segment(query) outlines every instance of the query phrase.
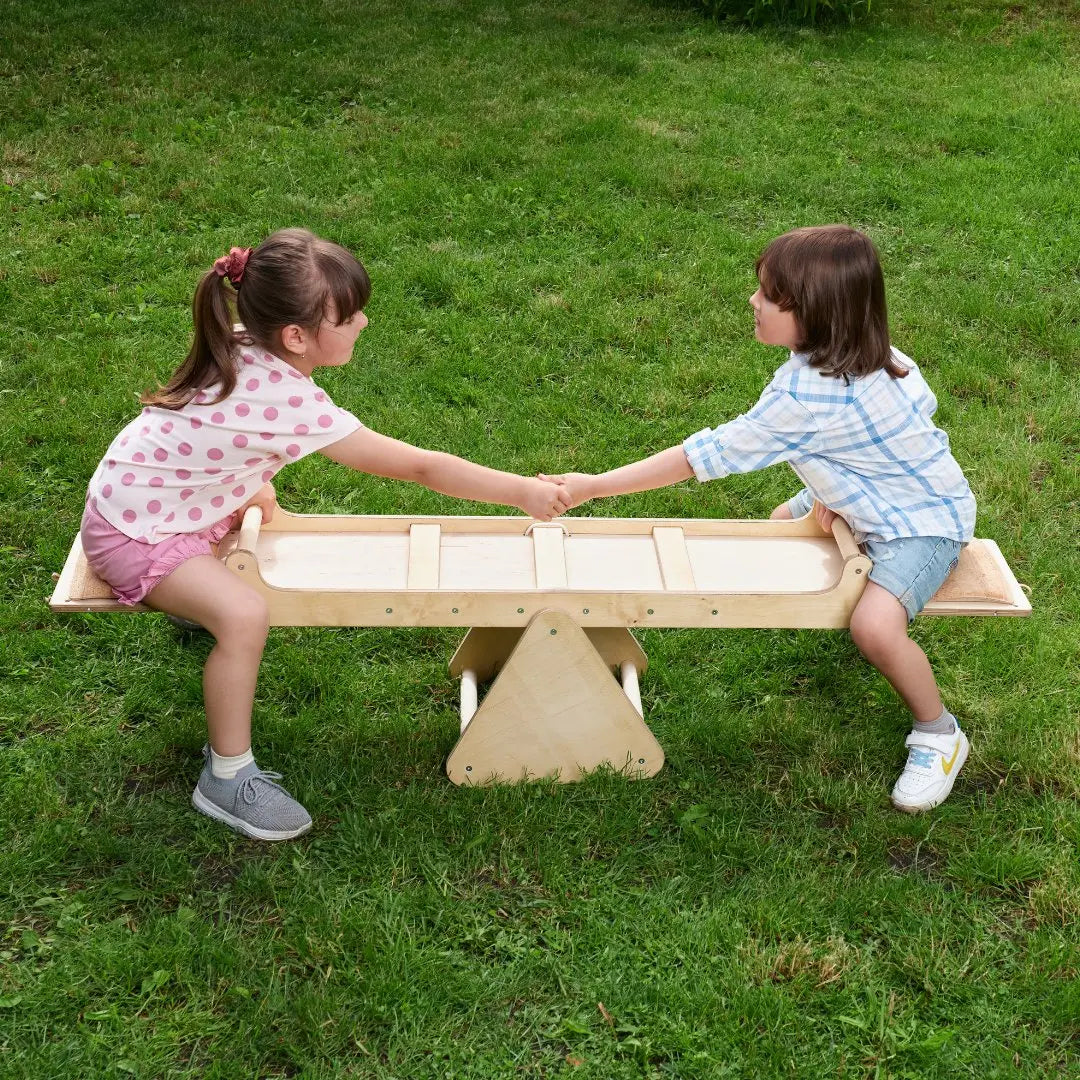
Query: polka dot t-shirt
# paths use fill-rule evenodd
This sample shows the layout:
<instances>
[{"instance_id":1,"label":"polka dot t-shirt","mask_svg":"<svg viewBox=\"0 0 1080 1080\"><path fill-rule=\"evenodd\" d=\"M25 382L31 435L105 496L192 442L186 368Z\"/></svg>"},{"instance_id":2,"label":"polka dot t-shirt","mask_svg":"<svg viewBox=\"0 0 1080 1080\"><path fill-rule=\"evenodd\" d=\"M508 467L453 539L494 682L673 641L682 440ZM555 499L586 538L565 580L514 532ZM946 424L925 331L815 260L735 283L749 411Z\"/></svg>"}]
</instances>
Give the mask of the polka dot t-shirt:
<instances>
[{"instance_id":1,"label":"polka dot t-shirt","mask_svg":"<svg viewBox=\"0 0 1080 1080\"><path fill-rule=\"evenodd\" d=\"M179 411L149 406L117 435L90 482L89 498L97 510L112 526L131 538L157 543L172 535L204 530L229 516L249 499L285 465L338 441L362 426L354 415L338 408L313 381L279 358L249 346L238 352L239 376L234 392L221 402L210 404L217 395L213 388L203 391Z\"/></svg>"}]
</instances>

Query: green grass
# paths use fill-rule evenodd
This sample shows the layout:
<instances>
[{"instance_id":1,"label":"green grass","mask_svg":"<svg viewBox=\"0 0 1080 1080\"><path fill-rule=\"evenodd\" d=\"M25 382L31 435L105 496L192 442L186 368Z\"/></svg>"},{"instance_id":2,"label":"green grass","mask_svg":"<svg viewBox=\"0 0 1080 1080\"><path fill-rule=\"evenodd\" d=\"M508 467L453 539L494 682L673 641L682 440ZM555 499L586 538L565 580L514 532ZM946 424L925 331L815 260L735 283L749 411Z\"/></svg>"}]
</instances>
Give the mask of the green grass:
<instances>
[{"instance_id":1,"label":"green grass","mask_svg":"<svg viewBox=\"0 0 1080 1080\"><path fill-rule=\"evenodd\" d=\"M0 629L0 1074L6 1077L1034 1077L1080 1075L1079 551L1080 429L1079 25L1070 2L875 3L869 22L850 30L752 33L722 29L684 10L633 2L519 4L470 2L79 4L6 4L0 54L0 310ZM644 705L669 762L656 779L461 791L441 771L457 729L451 631L274 630L266 655L256 713L256 750L313 812L316 828L303 842L269 847L243 841L189 809L204 733L198 680L207 645L154 617L53 617L44 604L77 527L86 480L141 389L168 376L186 350L193 283L218 254L298 223L354 247L373 275L371 321L350 367L325 376L333 397L379 431L518 471L607 468L665 446L747 408L781 358L751 339L752 260L769 238L793 226L836 220L867 228L884 254L895 342L922 362L980 506L978 534L996 539L1034 596L1031 620L922 620L914 630L973 740L973 755L946 806L920 819L894 814L886 796L902 761L905 711L841 633L647 631ZM453 513L477 510L414 487L355 475L316 459L281 475L283 505L304 512ZM784 468L700 487L694 483L588 507L592 514L761 517L797 487Z\"/></svg>"}]
</instances>

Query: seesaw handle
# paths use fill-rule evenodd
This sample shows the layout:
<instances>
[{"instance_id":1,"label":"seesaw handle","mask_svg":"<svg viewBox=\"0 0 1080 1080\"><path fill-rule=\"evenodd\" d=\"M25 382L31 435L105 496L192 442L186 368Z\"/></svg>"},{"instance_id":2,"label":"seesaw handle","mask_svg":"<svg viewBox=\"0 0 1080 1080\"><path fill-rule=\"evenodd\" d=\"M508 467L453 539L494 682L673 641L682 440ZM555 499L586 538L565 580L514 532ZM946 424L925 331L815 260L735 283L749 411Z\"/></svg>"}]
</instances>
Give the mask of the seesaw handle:
<instances>
[{"instance_id":1,"label":"seesaw handle","mask_svg":"<svg viewBox=\"0 0 1080 1080\"><path fill-rule=\"evenodd\" d=\"M237 544L237 550L245 550L255 556L257 541L262 523L262 509L256 505L248 508L244 515Z\"/></svg>"}]
</instances>

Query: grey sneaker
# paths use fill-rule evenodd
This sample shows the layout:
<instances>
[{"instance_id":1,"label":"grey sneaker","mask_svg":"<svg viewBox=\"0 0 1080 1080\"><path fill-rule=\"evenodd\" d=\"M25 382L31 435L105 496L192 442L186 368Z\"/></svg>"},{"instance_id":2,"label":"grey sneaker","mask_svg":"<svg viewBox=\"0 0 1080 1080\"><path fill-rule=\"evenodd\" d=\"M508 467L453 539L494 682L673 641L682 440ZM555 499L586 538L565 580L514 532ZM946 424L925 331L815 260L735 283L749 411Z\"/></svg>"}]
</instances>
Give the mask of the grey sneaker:
<instances>
[{"instance_id":1,"label":"grey sneaker","mask_svg":"<svg viewBox=\"0 0 1080 1080\"><path fill-rule=\"evenodd\" d=\"M246 766L232 779L219 779L212 775L209 747L204 747L205 764L192 797L193 806L204 814L225 823L237 831L254 838L273 841L291 839L301 835L311 828L312 820L308 812L277 783L283 777L279 773L261 771L256 763Z\"/></svg>"}]
</instances>

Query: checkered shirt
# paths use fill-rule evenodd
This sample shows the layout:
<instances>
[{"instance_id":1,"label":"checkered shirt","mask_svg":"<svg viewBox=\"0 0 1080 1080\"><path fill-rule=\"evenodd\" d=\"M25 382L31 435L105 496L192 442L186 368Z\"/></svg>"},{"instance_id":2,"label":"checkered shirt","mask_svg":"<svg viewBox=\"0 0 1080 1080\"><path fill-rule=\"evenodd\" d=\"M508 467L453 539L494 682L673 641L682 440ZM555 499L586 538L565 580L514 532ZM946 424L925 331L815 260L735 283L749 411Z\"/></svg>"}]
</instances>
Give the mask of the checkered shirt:
<instances>
[{"instance_id":1,"label":"checkered shirt","mask_svg":"<svg viewBox=\"0 0 1080 1080\"><path fill-rule=\"evenodd\" d=\"M700 481L761 469L786 460L815 498L848 520L857 541L938 535L966 543L973 538L976 504L968 484L950 449L948 436L931 421L938 403L914 361L894 349L894 358L910 370L906 378L894 379L885 371L847 380L823 374L808 363L807 355L793 353L748 412L714 429L704 429L682 443L689 463Z\"/></svg>"}]
</instances>

